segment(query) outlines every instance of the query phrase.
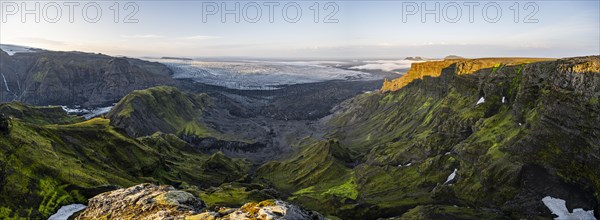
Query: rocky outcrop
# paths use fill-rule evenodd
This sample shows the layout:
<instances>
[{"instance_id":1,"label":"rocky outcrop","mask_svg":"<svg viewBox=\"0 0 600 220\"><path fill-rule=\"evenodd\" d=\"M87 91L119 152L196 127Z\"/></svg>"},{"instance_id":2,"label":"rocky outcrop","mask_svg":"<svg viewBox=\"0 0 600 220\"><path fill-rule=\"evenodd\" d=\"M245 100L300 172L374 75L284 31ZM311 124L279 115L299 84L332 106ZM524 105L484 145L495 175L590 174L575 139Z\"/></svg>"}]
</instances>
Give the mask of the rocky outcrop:
<instances>
[{"instance_id":1,"label":"rocky outcrop","mask_svg":"<svg viewBox=\"0 0 600 220\"><path fill-rule=\"evenodd\" d=\"M428 76L431 77L435 77L440 75L444 72L452 73L457 75L466 74L470 74L476 71L484 68L499 67L503 65L512 65L546 60L550 59L532 58L491 58L469 59L458 59L453 57L450 59L446 59L439 61L432 61L416 63L412 63L409 71L401 77L390 81L386 79L381 90L382 92L393 91L397 91L411 82L417 79L421 79Z\"/></svg>"},{"instance_id":2,"label":"rocky outcrop","mask_svg":"<svg viewBox=\"0 0 600 220\"><path fill-rule=\"evenodd\" d=\"M33 53L20 53L10 56L5 51L0 51L0 58L2 62L0 66L0 83L0 101L19 101L36 105L80 105L84 107L94 107L113 104L132 91L159 85L168 85L173 83L171 77L172 71L162 64L122 57L111 57L106 55L77 52L63 52L41 51Z\"/></svg>"},{"instance_id":3,"label":"rocky outcrop","mask_svg":"<svg viewBox=\"0 0 600 220\"><path fill-rule=\"evenodd\" d=\"M219 207L212 210L207 209L202 201L188 192L177 190L171 186L158 186L150 184L141 184L135 186L104 193L96 196L89 200L88 207L80 215L76 217L77 220L96 219L100 219L104 218L109 219L166 219L207 220L227 219L231 220L240 219L248 219L271 220L281 219L292 220L324 219L320 214L313 212L303 210L296 206L281 201L271 200L266 200L258 203L252 202L246 204L239 208L233 208Z\"/></svg>"},{"instance_id":4,"label":"rocky outcrop","mask_svg":"<svg viewBox=\"0 0 600 220\"><path fill-rule=\"evenodd\" d=\"M187 192L177 190L171 186L158 186L150 184L141 184L129 188L121 189L100 194L90 199L87 208L76 219L82 220L85 219L97 219L101 218L112 219L130 219L134 218L141 219L179 219L183 217L200 213L206 205L199 199Z\"/></svg>"}]
</instances>

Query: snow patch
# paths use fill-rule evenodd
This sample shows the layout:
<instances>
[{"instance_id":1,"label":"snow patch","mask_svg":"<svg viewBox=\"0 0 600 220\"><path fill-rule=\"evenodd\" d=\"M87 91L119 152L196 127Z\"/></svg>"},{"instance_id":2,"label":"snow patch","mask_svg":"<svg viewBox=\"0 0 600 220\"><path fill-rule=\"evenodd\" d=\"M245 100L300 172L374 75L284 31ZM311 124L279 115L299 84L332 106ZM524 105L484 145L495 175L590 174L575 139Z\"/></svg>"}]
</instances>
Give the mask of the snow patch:
<instances>
[{"instance_id":1,"label":"snow patch","mask_svg":"<svg viewBox=\"0 0 600 220\"><path fill-rule=\"evenodd\" d=\"M586 211L580 208L573 209L573 212L569 212L566 206L566 201L558 198L554 198L549 196L547 196L542 199L542 201L554 215L559 216L554 219L571 219L576 220L574 219L581 220L585 219L588 220L597 220L594 216L594 210Z\"/></svg>"},{"instance_id":2,"label":"snow patch","mask_svg":"<svg viewBox=\"0 0 600 220\"><path fill-rule=\"evenodd\" d=\"M67 112L69 114L81 115L82 116L86 119L90 119L107 113L114 107L114 103L112 106L102 107L92 109L80 108L78 107L80 106L75 106L75 108L70 108L66 106L61 106L63 110Z\"/></svg>"},{"instance_id":3,"label":"snow patch","mask_svg":"<svg viewBox=\"0 0 600 220\"><path fill-rule=\"evenodd\" d=\"M87 110L78 108L78 106L75 106L75 108L70 108L67 106L61 106L63 110L69 114L83 114L88 112Z\"/></svg>"},{"instance_id":4,"label":"snow patch","mask_svg":"<svg viewBox=\"0 0 600 220\"><path fill-rule=\"evenodd\" d=\"M505 97L503 95L502 99L502 103L505 103Z\"/></svg>"},{"instance_id":5,"label":"snow patch","mask_svg":"<svg viewBox=\"0 0 600 220\"><path fill-rule=\"evenodd\" d=\"M477 105L481 104L485 102L485 99L486 98L482 97L477 101L476 105Z\"/></svg>"},{"instance_id":6,"label":"snow patch","mask_svg":"<svg viewBox=\"0 0 600 220\"><path fill-rule=\"evenodd\" d=\"M401 167L406 166L407 167L412 165L412 163L410 162L404 165L399 164L398 167Z\"/></svg>"},{"instance_id":7,"label":"snow patch","mask_svg":"<svg viewBox=\"0 0 600 220\"><path fill-rule=\"evenodd\" d=\"M77 212L82 210L88 207L82 204L71 204L69 205L63 206L54 214L49 217L48 220L66 220L72 215Z\"/></svg>"},{"instance_id":8,"label":"snow patch","mask_svg":"<svg viewBox=\"0 0 600 220\"><path fill-rule=\"evenodd\" d=\"M455 179L457 170L456 167L453 172L447 177L447 180L443 183L446 184L451 181Z\"/></svg>"},{"instance_id":9,"label":"snow patch","mask_svg":"<svg viewBox=\"0 0 600 220\"><path fill-rule=\"evenodd\" d=\"M32 48L24 47L15 45L1 44L0 45L0 49L6 52L10 56L11 56L17 53L28 53L35 52Z\"/></svg>"}]
</instances>

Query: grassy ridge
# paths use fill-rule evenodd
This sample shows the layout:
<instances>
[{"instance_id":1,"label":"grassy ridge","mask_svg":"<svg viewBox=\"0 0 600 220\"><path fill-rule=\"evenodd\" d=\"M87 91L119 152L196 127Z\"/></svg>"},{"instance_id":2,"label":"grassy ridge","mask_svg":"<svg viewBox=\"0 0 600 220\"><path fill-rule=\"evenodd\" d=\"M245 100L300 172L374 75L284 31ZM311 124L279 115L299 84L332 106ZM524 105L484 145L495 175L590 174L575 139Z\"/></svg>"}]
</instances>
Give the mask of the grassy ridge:
<instances>
[{"instance_id":1,"label":"grassy ridge","mask_svg":"<svg viewBox=\"0 0 600 220\"><path fill-rule=\"evenodd\" d=\"M129 134L134 137L150 135L158 131L180 135L191 135L199 137L207 137L217 133L208 128L198 121L202 115L204 110L211 105L211 101L207 94L190 94L181 92L174 87L160 86L144 90L137 90L131 93L122 99L107 116L112 120L112 125L123 129Z\"/></svg>"},{"instance_id":2,"label":"grassy ridge","mask_svg":"<svg viewBox=\"0 0 600 220\"><path fill-rule=\"evenodd\" d=\"M291 199L323 213L347 219L357 218L372 219L405 215L405 219L422 218L530 218L537 216L552 217L540 199L548 195L563 198L571 198L570 202L586 209L598 209L597 197L600 192L598 161L600 147L597 133L600 127L589 121L600 121L599 106L595 101L599 94L600 57L585 57L516 65L496 65L467 74L446 73L436 77L426 77L415 80L395 92L363 94L350 101L342 112L335 115L329 122L333 129L328 136L341 141L337 145L358 153L358 163L353 166L331 169L339 160L327 153L331 147L323 144L308 146L295 157L279 162L268 163L259 169L259 175L277 188L292 193ZM455 179L445 183L449 176L456 169ZM314 180L307 185L301 181ZM485 102L477 104L482 96Z\"/></svg>"},{"instance_id":3,"label":"grassy ridge","mask_svg":"<svg viewBox=\"0 0 600 220\"><path fill-rule=\"evenodd\" d=\"M206 155L197 152L190 146L173 135L157 133L151 136L135 139L116 130L110 124L108 119L97 118L72 124L51 124L29 115L37 115L35 108L23 108L23 115L28 116L22 119L17 115L12 115L10 134L0 137L0 205L0 219L18 218L39 219L46 218L62 205L73 203L85 203L86 199L98 192L95 188L108 185L121 186L130 186L138 183L147 182L178 185L217 186L225 182L230 182L244 177L249 168L249 164L243 161L226 158L222 154ZM61 121L80 121L78 117L71 118L65 114ZM9 103L0 107L22 106L21 104ZM50 119L53 115L46 115L42 118Z\"/></svg>"}]
</instances>

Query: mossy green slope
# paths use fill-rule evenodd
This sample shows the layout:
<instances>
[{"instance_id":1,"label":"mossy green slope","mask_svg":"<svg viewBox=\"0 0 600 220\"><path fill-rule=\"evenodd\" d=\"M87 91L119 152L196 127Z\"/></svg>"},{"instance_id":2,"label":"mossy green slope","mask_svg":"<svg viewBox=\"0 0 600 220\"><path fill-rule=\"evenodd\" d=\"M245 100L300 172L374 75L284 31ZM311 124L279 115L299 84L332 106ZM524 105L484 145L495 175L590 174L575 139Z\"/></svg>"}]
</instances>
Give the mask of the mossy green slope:
<instances>
[{"instance_id":1,"label":"mossy green slope","mask_svg":"<svg viewBox=\"0 0 600 220\"><path fill-rule=\"evenodd\" d=\"M195 94L183 93L173 87L162 86L141 90L136 90L125 97L108 113L107 117L111 119L111 125L123 129L130 135L136 137L151 135L156 132L170 133L182 136L189 135L199 137L206 137L215 132L208 128L199 121L205 109L211 105L211 101L207 94Z\"/></svg>"},{"instance_id":2,"label":"mossy green slope","mask_svg":"<svg viewBox=\"0 0 600 220\"><path fill-rule=\"evenodd\" d=\"M309 209L318 209L322 210L327 209L330 213L334 213L339 204L346 200L356 200L358 196L356 186L356 180L350 166L354 161L353 156L348 149L343 148L338 140L330 140L318 141L304 148L295 156L286 160L269 162L259 168L256 175L260 181L274 187L282 192L291 201L301 203Z\"/></svg>"},{"instance_id":3,"label":"mossy green slope","mask_svg":"<svg viewBox=\"0 0 600 220\"><path fill-rule=\"evenodd\" d=\"M416 207L421 208L410 212L414 214L436 210L441 215L427 215L422 218L448 217L453 218L532 218L553 216L540 200L545 196L564 198L573 206L598 210L600 201L600 169L599 123L600 119L598 99L600 95L600 56L556 60L509 66L500 65L468 74L458 75L447 70L438 77L426 77L412 82L396 92L363 94L350 101L341 112L336 114L329 122L333 129L328 136L340 140L340 145L358 153L359 164L352 167L341 167L333 171L321 172L329 167L323 160L309 159L324 153L306 150L289 160L267 164L259 169L259 174L279 189L297 194L314 194L352 188L357 191L355 199L333 201L324 195L314 200L297 198L300 203L323 213L347 219L357 218L364 219L399 216ZM301 181L315 179L314 183L303 185ZM456 169L455 178L447 182L448 178ZM336 174L338 179L330 179L331 172ZM341 186L351 179L351 184ZM483 97L485 102L477 103Z\"/></svg>"},{"instance_id":4,"label":"mossy green slope","mask_svg":"<svg viewBox=\"0 0 600 220\"><path fill-rule=\"evenodd\" d=\"M247 162L240 160L232 160L219 153L211 156L198 153L189 145L172 134L157 134L135 140L111 126L108 119L97 118L87 121L70 124L48 124L48 121L33 120L28 116L36 115L38 110L34 107L22 106L24 119L12 116L10 134L0 136L0 219L18 218L37 219L45 219L62 205L73 203L84 203L87 198L116 186L130 186L138 183L149 182L178 185L218 186L226 182L233 181L243 178L250 166ZM48 114L41 118L51 119L54 114Z\"/></svg>"},{"instance_id":5,"label":"mossy green slope","mask_svg":"<svg viewBox=\"0 0 600 220\"><path fill-rule=\"evenodd\" d=\"M9 117L14 117L19 119L25 122L36 124L64 124L80 122L86 120L82 117L70 116L59 106L32 106L19 102L10 102L6 103L0 104L0 113L4 114Z\"/></svg>"}]
</instances>

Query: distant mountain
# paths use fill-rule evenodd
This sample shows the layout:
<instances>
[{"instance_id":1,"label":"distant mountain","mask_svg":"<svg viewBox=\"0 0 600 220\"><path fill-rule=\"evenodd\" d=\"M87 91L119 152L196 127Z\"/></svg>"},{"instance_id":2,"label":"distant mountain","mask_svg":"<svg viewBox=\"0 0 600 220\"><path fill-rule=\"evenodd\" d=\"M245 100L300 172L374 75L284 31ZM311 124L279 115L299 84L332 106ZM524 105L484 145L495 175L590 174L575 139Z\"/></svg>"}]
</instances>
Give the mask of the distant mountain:
<instances>
[{"instance_id":1,"label":"distant mountain","mask_svg":"<svg viewBox=\"0 0 600 220\"><path fill-rule=\"evenodd\" d=\"M79 105L86 107L106 106L116 102L121 98L135 89L142 89L158 85L168 85L173 82L171 78L172 72L165 66L161 64L128 58L106 56L106 55L77 52L58 52L41 50L33 53L17 53L10 55L4 51L0 51L0 70L2 81L0 81L0 101L18 101L38 105Z\"/></svg>"},{"instance_id":2,"label":"distant mountain","mask_svg":"<svg viewBox=\"0 0 600 220\"><path fill-rule=\"evenodd\" d=\"M431 60L430 58L426 58L418 56L414 57L407 57L403 60L418 61L424 61Z\"/></svg>"},{"instance_id":3,"label":"distant mountain","mask_svg":"<svg viewBox=\"0 0 600 220\"><path fill-rule=\"evenodd\" d=\"M10 55L12 56L13 55L17 53L31 53L40 51L44 51L41 49L23 46L6 44L0 44L0 50L4 51Z\"/></svg>"},{"instance_id":4,"label":"distant mountain","mask_svg":"<svg viewBox=\"0 0 600 220\"><path fill-rule=\"evenodd\" d=\"M194 59L189 58L173 57L161 57L160 59L175 60L191 61Z\"/></svg>"},{"instance_id":5,"label":"distant mountain","mask_svg":"<svg viewBox=\"0 0 600 220\"><path fill-rule=\"evenodd\" d=\"M449 55L445 57L444 56L444 60L459 59L464 59L463 57L455 55Z\"/></svg>"}]
</instances>

